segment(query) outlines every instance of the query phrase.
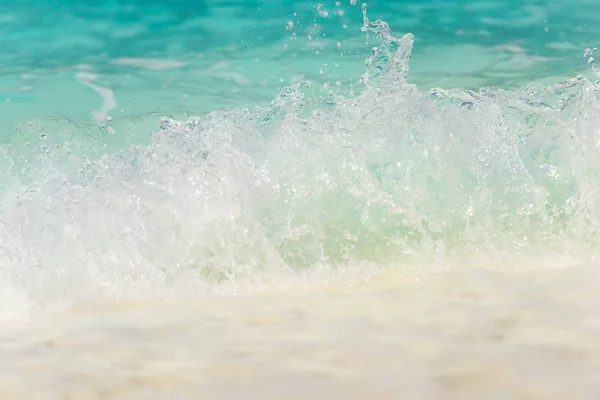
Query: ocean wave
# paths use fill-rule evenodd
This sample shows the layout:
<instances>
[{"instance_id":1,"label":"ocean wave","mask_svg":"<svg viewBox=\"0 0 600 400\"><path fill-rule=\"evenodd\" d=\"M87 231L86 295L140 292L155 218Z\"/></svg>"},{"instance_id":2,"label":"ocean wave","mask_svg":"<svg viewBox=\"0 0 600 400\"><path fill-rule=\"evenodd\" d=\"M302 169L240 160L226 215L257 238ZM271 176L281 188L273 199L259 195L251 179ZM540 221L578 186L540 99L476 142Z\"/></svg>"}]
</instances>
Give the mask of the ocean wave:
<instances>
[{"instance_id":1,"label":"ocean wave","mask_svg":"<svg viewBox=\"0 0 600 400\"><path fill-rule=\"evenodd\" d=\"M600 149L600 114L597 84L582 75L549 87L534 84L515 90L488 88L477 91L458 89L421 91L408 80L413 35L394 38L386 22L368 20L365 9L364 31L381 37L381 43L366 62L366 71L351 93L330 88L327 99L313 93L309 81L285 88L266 109L219 111L182 121L164 118L147 145L136 145L110 156L98 143L70 135L78 126L61 121L51 141L40 131L38 143L26 140L1 149L2 195L0 202L0 284L6 308L70 304L175 295L268 280L278 276L297 276L312 270L344 271L357 268L397 268L409 265L449 265L473 257L483 263L517 257L562 257L568 260L594 260L600 240L600 178L597 166Z\"/></svg>"}]
</instances>

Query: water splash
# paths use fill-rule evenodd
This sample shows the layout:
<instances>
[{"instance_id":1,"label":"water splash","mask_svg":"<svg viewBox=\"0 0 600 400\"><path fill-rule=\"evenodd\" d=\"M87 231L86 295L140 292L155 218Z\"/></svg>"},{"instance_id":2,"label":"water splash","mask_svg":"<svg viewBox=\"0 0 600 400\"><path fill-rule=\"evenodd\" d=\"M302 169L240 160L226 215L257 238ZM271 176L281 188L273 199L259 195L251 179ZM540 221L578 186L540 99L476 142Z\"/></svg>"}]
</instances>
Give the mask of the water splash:
<instances>
[{"instance_id":1,"label":"water splash","mask_svg":"<svg viewBox=\"0 0 600 400\"><path fill-rule=\"evenodd\" d=\"M596 161L600 155L600 114L596 85L580 77L549 87L534 85L514 91L487 88L477 92L459 89L421 92L407 80L413 39L410 33L396 40L385 21L369 21L364 7L364 31L378 34L383 41L367 61L363 92L355 96L338 94L334 103L319 100L306 82L286 89L267 108L254 111L214 112L205 117L179 121L164 118L148 146L135 146L117 155L80 162L86 145L69 139L68 152L55 151L46 138L40 138L40 153L31 150L31 143L2 155L5 190L0 202L0 280L6 309L82 303L190 294L222 287L234 288L317 270L347 271L357 265L396 268L414 263L423 266L462 263L469 257L485 263L506 258L562 257L573 262L595 258L600 242L600 178Z\"/></svg>"},{"instance_id":2,"label":"water splash","mask_svg":"<svg viewBox=\"0 0 600 400\"><path fill-rule=\"evenodd\" d=\"M363 75L360 82L370 87L390 88L392 87L406 88L408 83L409 64L414 41L414 36L410 33L405 34L402 38L398 39L391 34L391 30L388 24L383 20L370 21L367 15L367 4L362 4L363 22L362 32L373 32L382 38L383 42L380 46L372 49L373 55L366 60L367 71ZM381 83L381 79L386 80Z\"/></svg>"},{"instance_id":3,"label":"water splash","mask_svg":"<svg viewBox=\"0 0 600 400\"><path fill-rule=\"evenodd\" d=\"M586 48L584 52L584 58L586 58L591 72L600 78L600 72L597 68L595 64L595 59L593 55L597 50L597 48ZM598 84L598 82L595 83Z\"/></svg>"}]
</instances>

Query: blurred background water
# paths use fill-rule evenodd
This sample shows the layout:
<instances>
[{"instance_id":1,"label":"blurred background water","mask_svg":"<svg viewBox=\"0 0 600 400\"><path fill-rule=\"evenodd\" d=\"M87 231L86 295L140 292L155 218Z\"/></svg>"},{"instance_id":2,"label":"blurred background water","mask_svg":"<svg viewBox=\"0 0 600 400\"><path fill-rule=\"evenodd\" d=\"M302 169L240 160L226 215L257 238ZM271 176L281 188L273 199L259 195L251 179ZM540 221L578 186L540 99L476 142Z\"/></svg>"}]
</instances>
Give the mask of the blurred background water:
<instances>
[{"instance_id":1,"label":"blurred background water","mask_svg":"<svg viewBox=\"0 0 600 400\"><path fill-rule=\"evenodd\" d=\"M319 85L339 83L344 89L357 81L372 46L360 30L362 22L361 3L301 1L104 1L94 4L83 1L27 1L6 0L1 5L0 30L3 51L0 57L1 140L9 142L16 126L27 122L63 119L85 125L111 117L115 119L131 118L149 114L180 116L185 113L196 114L222 108L231 109L266 105L281 88L304 77ZM575 7L569 1L491 1L471 2L439 1L375 1L368 2L372 19L382 18L390 24L397 36L410 31L416 36L411 79L425 90L433 87L475 89L485 86L516 87L551 77L577 75L585 70L584 49L593 46L599 30L594 20L597 3L592 0L579 1ZM139 131L146 131L157 124L153 118ZM118 136L132 136L123 126Z\"/></svg>"}]
</instances>

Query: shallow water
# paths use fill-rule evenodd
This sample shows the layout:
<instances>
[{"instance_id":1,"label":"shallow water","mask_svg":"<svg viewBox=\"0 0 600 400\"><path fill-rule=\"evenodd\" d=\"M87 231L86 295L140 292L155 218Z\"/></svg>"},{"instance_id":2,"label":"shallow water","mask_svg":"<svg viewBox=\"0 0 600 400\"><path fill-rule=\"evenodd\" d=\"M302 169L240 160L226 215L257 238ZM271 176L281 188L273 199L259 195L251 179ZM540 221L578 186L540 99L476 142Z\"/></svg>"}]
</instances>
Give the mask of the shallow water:
<instances>
[{"instance_id":1,"label":"shallow water","mask_svg":"<svg viewBox=\"0 0 600 400\"><path fill-rule=\"evenodd\" d=\"M0 139L0 317L3 321L0 390L4 398L399 398L597 398L599 389L596 294L600 217L598 72L594 60L594 1L583 1L576 8L566 1L518 3L399 2L329 3L112 1L99 6L79 1L70 2L13 0L1 5L0 32L5 50L0 56Z\"/></svg>"}]
</instances>

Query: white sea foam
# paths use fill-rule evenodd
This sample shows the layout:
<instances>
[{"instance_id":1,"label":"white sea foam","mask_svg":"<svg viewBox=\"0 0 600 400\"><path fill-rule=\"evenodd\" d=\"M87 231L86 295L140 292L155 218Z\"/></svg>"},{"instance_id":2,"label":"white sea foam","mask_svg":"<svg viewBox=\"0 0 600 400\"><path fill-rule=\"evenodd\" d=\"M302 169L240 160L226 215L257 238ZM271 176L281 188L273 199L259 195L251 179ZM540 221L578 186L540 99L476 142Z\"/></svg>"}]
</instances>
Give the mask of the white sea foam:
<instances>
[{"instance_id":1,"label":"white sea foam","mask_svg":"<svg viewBox=\"0 0 600 400\"><path fill-rule=\"evenodd\" d=\"M109 88L96 84L97 75L92 72L78 72L76 75L76 79L81 83L89 87L100 95L102 99L102 105L99 109L92 112L92 116L97 124L101 124L105 122L109 116L109 112L116 108L118 105L115 98L114 92Z\"/></svg>"},{"instance_id":2,"label":"white sea foam","mask_svg":"<svg viewBox=\"0 0 600 400\"><path fill-rule=\"evenodd\" d=\"M186 65L186 63L181 61L173 60L160 59L142 58L118 58L112 61L112 63L117 65L128 66L149 70L166 70L180 68Z\"/></svg>"}]
</instances>

